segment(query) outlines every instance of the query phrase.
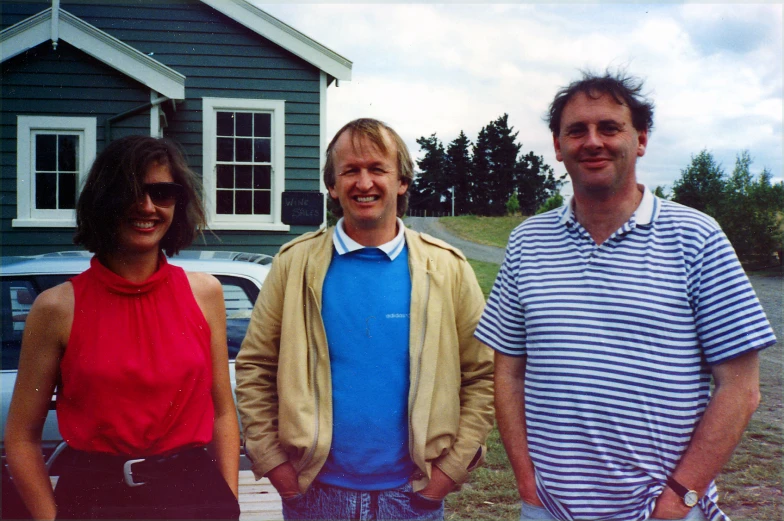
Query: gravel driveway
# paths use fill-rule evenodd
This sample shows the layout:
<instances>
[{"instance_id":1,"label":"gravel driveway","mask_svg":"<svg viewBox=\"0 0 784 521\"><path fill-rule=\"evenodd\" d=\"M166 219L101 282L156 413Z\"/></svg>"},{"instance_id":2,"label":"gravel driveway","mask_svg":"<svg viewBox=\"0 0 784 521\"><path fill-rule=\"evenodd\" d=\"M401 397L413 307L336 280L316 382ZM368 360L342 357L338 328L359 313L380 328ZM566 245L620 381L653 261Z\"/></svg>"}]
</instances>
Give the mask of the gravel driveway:
<instances>
[{"instance_id":1,"label":"gravel driveway","mask_svg":"<svg viewBox=\"0 0 784 521\"><path fill-rule=\"evenodd\" d=\"M779 343L761 352L760 379L762 398L760 406L755 414L755 418L770 424L780 426L784 425L784 376L784 346L784 274L773 274L749 273L750 280L774 329ZM482 245L461 239L449 233L436 217L406 217L406 225L414 230L427 233L445 241L462 250L467 257L472 259L499 264L503 262L504 250L500 248Z\"/></svg>"}]
</instances>

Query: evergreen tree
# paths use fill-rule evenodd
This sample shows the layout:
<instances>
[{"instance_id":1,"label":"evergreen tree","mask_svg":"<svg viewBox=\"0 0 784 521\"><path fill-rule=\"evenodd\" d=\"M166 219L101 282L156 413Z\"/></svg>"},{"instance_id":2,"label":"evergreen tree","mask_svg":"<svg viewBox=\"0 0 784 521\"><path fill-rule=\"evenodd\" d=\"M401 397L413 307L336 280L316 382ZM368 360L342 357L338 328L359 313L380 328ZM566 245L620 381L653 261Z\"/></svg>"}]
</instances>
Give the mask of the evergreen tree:
<instances>
[{"instance_id":1,"label":"evergreen tree","mask_svg":"<svg viewBox=\"0 0 784 521\"><path fill-rule=\"evenodd\" d=\"M515 178L516 188L520 205L520 210L523 215L532 215L546 200L557 192L562 184L562 180L556 180L552 169L549 165L545 164L542 156L537 156L531 151L521 157L516 167Z\"/></svg>"},{"instance_id":2,"label":"evergreen tree","mask_svg":"<svg viewBox=\"0 0 784 521\"><path fill-rule=\"evenodd\" d=\"M489 189L490 180L492 169L491 146L487 128L483 127L478 134L477 138L473 146L472 160L471 167L472 189L471 208L470 213L478 215L488 215L490 206Z\"/></svg>"},{"instance_id":3,"label":"evergreen tree","mask_svg":"<svg viewBox=\"0 0 784 521\"><path fill-rule=\"evenodd\" d=\"M447 175L450 179L454 190L454 205L455 215L464 215L472 212L472 197L473 189L471 157L469 151L470 141L461 129L459 136L448 145L446 153Z\"/></svg>"},{"instance_id":4,"label":"evergreen tree","mask_svg":"<svg viewBox=\"0 0 784 521\"><path fill-rule=\"evenodd\" d=\"M508 124L508 113L484 126L480 132L474 147L474 174L476 195L487 199L478 205L483 210L476 213L487 215L496 215L500 216L506 213L506 202L515 190L515 173L517 162L517 158L521 145L516 142L517 134Z\"/></svg>"},{"instance_id":5,"label":"evergreen tree","mask_svg":"<svg viewBox=\"0 0 784 521\"><path fill-rule=\"evenodd\" d=\"M418 210L445 211L447 203L451 205L450 196L450 181L446 174L446 154L443 145L434 133L427 138L421 137L416 140L424 154L423 158L416 161L419 171L413 185L409 203L411 207Z\"/></svg>"}]
</instances>

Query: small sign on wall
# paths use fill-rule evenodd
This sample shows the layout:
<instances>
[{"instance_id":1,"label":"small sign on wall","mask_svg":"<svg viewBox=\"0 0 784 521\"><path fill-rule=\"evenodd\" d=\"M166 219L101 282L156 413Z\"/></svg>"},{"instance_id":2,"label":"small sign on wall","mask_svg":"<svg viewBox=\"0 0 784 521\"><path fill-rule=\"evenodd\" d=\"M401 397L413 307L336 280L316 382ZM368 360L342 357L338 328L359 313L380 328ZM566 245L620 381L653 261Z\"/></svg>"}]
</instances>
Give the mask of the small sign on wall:
<instances>
[{"instance_id":1,"label":"small sign on wall","mask_svg":"<svg viewBox=\"0 0 784 521\"><path fill-rule=\"evenodd\" d=\"M321 225L324 221L324 198L323 193L316 191L284 191L282 194L282 223L292 225Z\"/></svg>"}]
</instances>

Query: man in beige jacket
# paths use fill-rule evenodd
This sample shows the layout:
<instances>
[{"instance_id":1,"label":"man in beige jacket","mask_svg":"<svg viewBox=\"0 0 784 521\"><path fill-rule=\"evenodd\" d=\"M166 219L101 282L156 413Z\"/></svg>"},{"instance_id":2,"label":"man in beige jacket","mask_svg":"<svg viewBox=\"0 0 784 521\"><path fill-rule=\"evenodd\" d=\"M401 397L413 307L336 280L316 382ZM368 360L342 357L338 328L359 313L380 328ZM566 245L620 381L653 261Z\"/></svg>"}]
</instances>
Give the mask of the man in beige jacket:
<instances>
[{"instance_id":1,"label":"man in beige jacket","mask_svg":"<svg viewBox=\"0 0 784 521\"><path fill-rule=\"evenodd\" d=\"M406 229L400 217L405 214L414 165L405 145L396 132L378 120L359 119L344 126L328 146L324 177L335 215L342 216L336 227L303 235L280 249L254 309L249 329L236 362L237 397L245 438L245 447L257 479L266 475L282 496L284 519L443 519L443 497L467 479L468 472L484 460L485 440L493 424L492 353L472 336L485 302L473 272L462 253L442 241Z\"/></svg>"}]
</instances>

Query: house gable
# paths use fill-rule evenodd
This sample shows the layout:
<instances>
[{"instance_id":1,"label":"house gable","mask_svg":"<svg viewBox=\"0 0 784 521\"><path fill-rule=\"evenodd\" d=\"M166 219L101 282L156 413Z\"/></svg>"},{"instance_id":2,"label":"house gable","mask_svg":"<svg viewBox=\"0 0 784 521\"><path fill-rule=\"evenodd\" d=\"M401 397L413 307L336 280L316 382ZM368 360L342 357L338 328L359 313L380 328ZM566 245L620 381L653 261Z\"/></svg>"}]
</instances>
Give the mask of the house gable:
<instances>
[{"instance_id":1,"label":"house gable","mask_svg":"<svg viewBox=\"0 0 784 521\"><path fill-rule=\"evenodd\" d=\"M25 52L50 39L56 44L61 39L130 77L171 99L184 99L185 76L159 62L64 10L49 8L0 32L0 55L3 61Z\"/></svg>"}]
</instances>

